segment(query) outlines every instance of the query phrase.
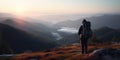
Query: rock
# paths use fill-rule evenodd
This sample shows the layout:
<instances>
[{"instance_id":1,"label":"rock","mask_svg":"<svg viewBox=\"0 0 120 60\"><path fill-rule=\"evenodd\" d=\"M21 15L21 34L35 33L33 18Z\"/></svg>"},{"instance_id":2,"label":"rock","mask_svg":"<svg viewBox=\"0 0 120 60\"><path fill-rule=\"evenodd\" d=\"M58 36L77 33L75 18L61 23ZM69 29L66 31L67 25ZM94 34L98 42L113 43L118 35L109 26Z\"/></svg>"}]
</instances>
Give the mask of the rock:
<instances>
[{"instance_id":1,"label":"rock","mask_svg":"<svg viewBox=\"0 0 120 60\"><path fill-rule=\"evenodd\" d=\"M89 54L89 57L95 60L120 60L120 50L116 49L108 48L104 48L102 49L98 49Z\"/></svg>"},{"instance_id":2,"label":"rock","mask_svg":"<svg viewBox=\"0 0 120 60\"><path fill-rule=\"evenodd\" d=\"M15 54L2 54L4 55L0 55L0 60L14 60L12 58L16 56Z\"/></svg>"}]
</instances>

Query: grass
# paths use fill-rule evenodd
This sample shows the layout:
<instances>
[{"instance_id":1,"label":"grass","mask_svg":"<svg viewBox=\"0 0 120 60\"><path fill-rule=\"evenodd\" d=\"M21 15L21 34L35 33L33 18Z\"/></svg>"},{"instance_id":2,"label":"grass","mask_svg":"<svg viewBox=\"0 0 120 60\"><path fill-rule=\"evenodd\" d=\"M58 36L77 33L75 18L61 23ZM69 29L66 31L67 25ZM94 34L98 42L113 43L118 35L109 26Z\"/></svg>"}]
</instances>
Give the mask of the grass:
<instances>
[{"instance_id":1,"label":"grass","mask_svg":"<svg viewBox=\"0 0 120 60\"><path fill-rule=\"evenodd\" d=\"M65 47L61 48L63 47L59 48L50 50L41 52L26 53L19 54L15 57L12 59L13 60L13 59L16 60L24 60L28 58L33 57L34 58L36 56L40 58L40 60L89 60L89 54L86 54L82 55L81 53L81 49L79 45L72 45ZM120 49L120 44L116 45L102 45L90 46L88 47L89 51L88 52L90 53L97 49L102 48L111 48Z\"/></svg>"}]
</instances>

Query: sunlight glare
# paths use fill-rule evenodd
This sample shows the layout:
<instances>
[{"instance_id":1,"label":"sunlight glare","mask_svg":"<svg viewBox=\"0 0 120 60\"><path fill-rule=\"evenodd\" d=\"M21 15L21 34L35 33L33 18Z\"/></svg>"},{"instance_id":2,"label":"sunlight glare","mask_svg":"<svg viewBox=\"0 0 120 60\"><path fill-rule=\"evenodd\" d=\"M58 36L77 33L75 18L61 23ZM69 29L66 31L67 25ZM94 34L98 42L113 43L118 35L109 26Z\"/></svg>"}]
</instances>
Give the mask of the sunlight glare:
<instances>
[{"instance_id":1,"label":"sunlight glare","mask_svg":"<svg viewBox=\"0 0 120 60\"><path fill-rule=\"evenodd\" d=\"M13 8L16 10L14 10L16 15L20 15L20 16L24 15L24 14L26 10L25 5L21 4L15 4L17 5Z\"/></svg>"}]
</instances>

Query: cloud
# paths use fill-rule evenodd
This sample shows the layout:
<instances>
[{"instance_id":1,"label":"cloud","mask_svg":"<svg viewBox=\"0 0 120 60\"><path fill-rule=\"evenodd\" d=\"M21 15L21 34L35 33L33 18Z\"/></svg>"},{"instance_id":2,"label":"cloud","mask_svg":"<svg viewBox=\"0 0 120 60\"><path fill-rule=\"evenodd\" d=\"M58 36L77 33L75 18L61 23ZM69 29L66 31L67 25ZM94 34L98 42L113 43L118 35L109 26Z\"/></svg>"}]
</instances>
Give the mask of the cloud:
<instances>
[{"instance_id":1,"label":"cloud","mask_svg":"<svg viewBox=\"0 0 120 60\"><path fill-rule=\"evenodd\" d=\"M58 31L70 33L77 33L77 29L75 28L63 27L60 29L58 29Z\"/></svg>"}]
</instances>

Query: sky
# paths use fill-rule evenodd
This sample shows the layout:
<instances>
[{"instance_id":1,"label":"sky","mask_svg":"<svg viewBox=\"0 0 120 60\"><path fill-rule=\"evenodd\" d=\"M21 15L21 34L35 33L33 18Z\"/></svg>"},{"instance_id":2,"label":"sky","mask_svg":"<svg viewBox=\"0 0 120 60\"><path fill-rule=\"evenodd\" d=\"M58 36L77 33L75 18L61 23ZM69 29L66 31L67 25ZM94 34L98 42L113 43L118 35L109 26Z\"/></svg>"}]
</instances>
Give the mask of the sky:
<instances>
[{"instance_id":1,"label":"sky","mask_svg":"<svg viewBox=\"0 0 120 60\"><path fill-rule=\"evenodd\" d=\"M42 17L44 15L63 15L67 14L65 15L74 14L87 14L102 13L120 13L120 0L0 0L0 12L10 13L22 16L40 16Z\"/></svg>"}]
</instances>

